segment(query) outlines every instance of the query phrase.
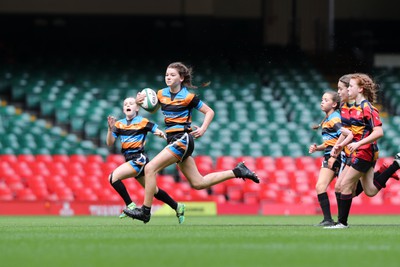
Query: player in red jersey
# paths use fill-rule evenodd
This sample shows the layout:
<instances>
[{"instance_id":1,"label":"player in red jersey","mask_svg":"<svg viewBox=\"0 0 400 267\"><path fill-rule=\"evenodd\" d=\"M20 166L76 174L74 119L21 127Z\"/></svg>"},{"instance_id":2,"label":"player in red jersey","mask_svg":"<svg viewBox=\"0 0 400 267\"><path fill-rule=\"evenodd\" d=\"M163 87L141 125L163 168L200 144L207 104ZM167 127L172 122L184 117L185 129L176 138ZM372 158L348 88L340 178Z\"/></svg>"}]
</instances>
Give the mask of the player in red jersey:
<instances>
[{"instance_id":1,"label":"player in red jersey","mask_svg":"<svg viewBox=\"0 0 400 267\"><path fill-rule=\"evenodd\" d=\"M346 128L351 130L350 111L354 105L354 101L349 100L348 94L348 90L351 74L346 74L339 78L338 85L337 84L338 91L341 101L340 110L342 122L342 126ZM349 150L346 146L335 145L331 152L332 156L338 156L339 151L343 149L341 153L342 163L342 167L335 185L335 192L337 200L339 201L340 194L342 181L345 174L349 168L351 164L351 157L352 155ZM374 179L376 178L391 166L384 162L380 167L374 174ZM355 189L355 196L357 196L364 191L360 180ZM400 180L395 170L390 169L389 172L391 174L391 178L398 180ZM345 139L341 135L338 139L337 144L339 144Z\"/></svg>"},{"instance_id":2,"label":"player in red jersey","mask_svg":"<svg viewBox=\"0 0 400 267\"><path fill-rule=\"evenodd\" d=\"M382 124L380 119L378 110L372 106L376 99L376 85L368 75L359 73L351 74L348 90L348 95L350 100L354 100L354 106L350 110L350 115L351 129L354 136L354 141L347 146L352 155L350 167L344 175L340 190L340 195L338 203L338 223L333 226L328 226L324 228L338 229L349 228L347 223L355 187L357 186L358 180L361 180L362 186L365 193L369 196L376 195L383 186L384 188L386 183L390 176L391 168L396 169L400 168L400 158L396 158L394 162L385 172L374 179L374 167L379 154L377 140L383 136Z\"/></svg>"}]
</instances>

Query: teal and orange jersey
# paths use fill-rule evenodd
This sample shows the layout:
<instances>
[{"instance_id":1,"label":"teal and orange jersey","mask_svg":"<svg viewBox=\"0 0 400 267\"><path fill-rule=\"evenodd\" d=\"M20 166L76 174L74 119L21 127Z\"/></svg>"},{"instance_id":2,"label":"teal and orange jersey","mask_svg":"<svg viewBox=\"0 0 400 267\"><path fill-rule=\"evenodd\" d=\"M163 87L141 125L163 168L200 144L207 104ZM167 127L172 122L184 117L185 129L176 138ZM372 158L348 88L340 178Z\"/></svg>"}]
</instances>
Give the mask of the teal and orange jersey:
<instances>
[{"instance_id":1,"label":"teal and orange jersey","mask_svg":"<svg viewBox=\"0 0 400 267\"><path fill-rule=\"evenodd\" d=\"M165 119L164 120L166 128L165 129L166 134L171 134L181 132L191 132L192 130L191 126L192 120L192 112L193 108L198 110L202 107L203 103L195 94L189 92L186 87L182 87L178 93L174 94L170 92L170 88L168 87L158 91L157 94L161 109Z\"/></svg>"},{"instance_id":2,"label":"teal and orange jersey","mask_svg":"<svg viewBox=\"0 0 400 267\"><path fill-rule=\"evenodd\" d=\"M350 110L351 116L351 130L354 136L354 141L357 142L365 138L371 134L374 127L382 126L382 123L380 119L379 112L371 103L364 99L359 105L355 104ZM361 158L368 161L372 161L377 159L378 149L376 140L375 142L363 145L358 148L356 152L356 157Z\"/></svg>"},{"instance_id":3,"label":"teal and orange jersey","mask_svg":"<svg viewBox=\"0 0 400 267\"><path fill-rule=\"evenodd\" d=\"M338 110L336 110L326 118L322 124L322 132L323 142L325 147L324 154L330 154L330 152L338 139L341 133L341 131L342 123L340 114Z\"/></svg>"},{"instance_id":4,"label":"teal and orange jersey","mask_svg":"<svg viewBox=\"0 0 400 267\"><path fill-rule=\"evenodd\" d=\"M125 118L117 121L114 126L112 134L115 138L120 137L121 145L121 152L125 155L133 153L140 153L144 152L144 148L146 140L147 133L150 132L154 133L158 126L147 119L140 116L135 116L130 122Z\"/></svg>"},{"instance_id":5,"label":"teal and orange jersey","mask_svg":"<svg viewBox=\"0 0 400 267\"><path fill-rule=\"evenodd\" d=\"M342 124L342 126L346 128L347 129L351 130L350 110L354 104L345 102L346 103L341 103L340 108L340 112ZM344 147L344 151L347 157L350 156L350 152L346 146Z\"/></svg>"}]
</instances>

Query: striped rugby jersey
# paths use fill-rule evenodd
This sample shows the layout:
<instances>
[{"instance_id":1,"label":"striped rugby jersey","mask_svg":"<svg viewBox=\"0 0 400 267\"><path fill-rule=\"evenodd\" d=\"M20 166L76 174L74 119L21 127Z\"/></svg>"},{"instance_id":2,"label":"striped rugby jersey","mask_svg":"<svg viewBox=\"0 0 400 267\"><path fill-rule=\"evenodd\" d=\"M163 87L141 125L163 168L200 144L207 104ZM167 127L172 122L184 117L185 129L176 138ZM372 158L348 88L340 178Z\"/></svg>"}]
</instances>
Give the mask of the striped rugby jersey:
<instances>
[{"instance_id":1,"label":"striped rugby jersey","mask_svg":"<svg viewBox=\"0 0 400 267\"><path fill-rule=\"evenodd\" d=\"M323 142L325 147L324 154L330 154L330 152L338 139L341 133L340 129L341 129L342 125L341 118L340 114L338 110L336 110L326 118L322 124L322 132Z\"/></svg>"},{"instance_id":2,"label":"striped rugby jersey","mask_svg":"<svg viewBox=\"0 0 400 267\"><path fill-rule=\"evenodd\" d=\"M112 134L115 138L120 137L121 143L121 151L123 154L136 153L140 153L144 152L144 147L146 140L147 133L150 132L154 133L158 126L147 119L141 116L136 116L130 122L125 118L117 121L114 126Z\"/></svg>"},{"instance_id":3,"label":"striped rugby jersey","mask_svg":"<svg viewBox=\"0 0 400 267\"><path fill-rule=\"evenodd\" d=\"M191 126L192 118L192 109L194 108L198 110L203 106L203 102L194 94L189 92L186 87L182 87L178 93L174 94L170 92L170 88L168 87L158 91L157 94L161 109L164 116L165 127L165 131L167 134L181 132L191 132L192 130Z\"/></svg>"},{"instance_id":4,"label":"striped rugby jersey","mask_svg":"<svg viewBox=\"0 0 400 267\"><path fill-rule=\"evenodd\" d=\"M354 136L354 141L356 142L370 135L374 127L378 126L382 126L382 123L380 119L379 112L371 103L364 99L359 105L355 104L350 110L351 130ZM358 148L360 150L367 149L365 150L371 149L374 144L376 146L377 142L376 141L370 144L366 144Z\"/></svg>"},{"instance_id":5,"label":"striped rugby jersey","mask_svg":"<svg viewBox=\"0 0 400 267\"><path fill-rule=\"evenodd\" d=\"M350 130L351 130L351 124L350 115L350 111L354 104L345 102L346 103L341 103L340 110L341 119L342 123L342 126ZM345 145L344 150L345 154L348 156L350 153L349 149Z\"/></svg>"}]
</instances>

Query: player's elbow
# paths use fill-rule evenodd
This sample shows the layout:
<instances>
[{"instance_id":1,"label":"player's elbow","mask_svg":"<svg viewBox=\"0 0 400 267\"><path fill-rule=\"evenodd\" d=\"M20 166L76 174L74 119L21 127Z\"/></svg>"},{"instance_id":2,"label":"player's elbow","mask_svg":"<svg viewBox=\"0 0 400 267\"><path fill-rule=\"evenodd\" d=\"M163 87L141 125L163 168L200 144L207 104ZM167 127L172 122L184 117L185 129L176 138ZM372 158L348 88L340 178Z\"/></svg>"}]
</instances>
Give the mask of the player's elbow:
<instances>
[{"instance_id":1,"label":"player's elbow","mask_svg":"<svg viewBox=\"0 0 400 267\"><path fill-rule=\"evenodd\" d=\"M382 138L384 136L384 132L382 128L378 128L377 131L378 138Z\"/></svg>"},{"instance_id":2,"label":"player's elbow","mask_svg":"<svg viewBox=\"0 0 400 267\"><path fill-rule=\"evenodd\" d=\"M209 108L206 113L206 115L208 115L211 119L214 118L215 113L213 109Z\"/></svg>"}]
</instances>

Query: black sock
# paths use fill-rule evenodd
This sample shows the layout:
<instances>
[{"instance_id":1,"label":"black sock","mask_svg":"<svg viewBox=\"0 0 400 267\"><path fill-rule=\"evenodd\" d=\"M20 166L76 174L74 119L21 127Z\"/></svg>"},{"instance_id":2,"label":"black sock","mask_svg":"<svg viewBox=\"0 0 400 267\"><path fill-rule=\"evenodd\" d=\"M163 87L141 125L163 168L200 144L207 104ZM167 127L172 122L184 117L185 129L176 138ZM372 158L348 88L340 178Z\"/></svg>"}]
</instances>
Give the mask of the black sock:
<instances>
[{"instance_id":1,"label":"black sock","mask_svg":"<svg viewBox=\"0 0 400 267\"><path fill-rule=\"evenodd\" d=\"M359 180L357 184L356 190L355 192L355 196L356 196L360 195L363 191L363 189L361 181Z\"/></svg>"},{"instance_id":2,"label":"black sock","mask_svg":"<svg viewBox=\"0 0 400 267\"><path fill-rule=\"evenodd\" d=\"M340 197L341 193L339 192L335 192L336 199L337 203L337 208L339 212L340 200L341 202ZM338 215L339 217L339 213L338 211Z\"/></svg>"},{"instance_id":3,"label":"black sock","mask_svg":"<svg viewBox=\"0 0 400 267\"><path fill-rule=\"evenodd\" d=\"M151 207L148 207L144 205L143 204L142 209L144 213L144 214L149 215L151 210Z\"/></svg>"},{"instance_id":4,"label":"black sock","mask_svg":"<svg viewBox=\"0 0 400 267\"><path fill-rule=\"evenodd\" d=\"M340 204L338 219L338 222L344 224L342 225L347 225L348 218L352 202L352 194L347 194L349 195L343 194L341 194L340 199L341 199Z\"/></svg>"},{"instance_id":5,"label":"black sock","mask_svg":"<svg viewBox=\"0 0 400 267\"><path fill-rule=\"evenodd\" d=\"M399 169L397 162L393 162L387 169L380 174L375 176L374 174L374 184L377 188L379 190L386 187L386 183L391 176L392 175Z\"/></svg>"},{"instance_id":6,"label":"black sock","mask_svg":"<svg viewBox=\"0 0 400 267\"><path fill-rule=\"evenodd\" d=\"M132 203L132 201L127 191L125 186L122 182L121 180L118 180L113 183L112 182L112 175L110 175L110 179L109 181L111 185L115 190L121 197L127 206L131 203Z\"/></svg>"},{"instance_id":7,"label":"black sock","mask_svg":"<svg viewBox=\"0 0 400 267\"><path fill-rule=\"evenodd\" d=\"M155 198L165 203L171 207L172 209L176 210L178 205L176 201L174 201L168 193L163 190L159 188L158 187L158 191L154 196Z\"/></svg>"},{"instance_id":8,"label":"black sock","mask_svg":"<svg viewBox=\"0 0 400 267\"><path fill-rule=\"evenodd\" d=\"M332 221L331 213L330 208L330 202L328 196L328 195L325 191L324 193L318 194L318 200L322 210L324 217L324 221Z\"/></svg>"},{"instance_id":9,"label":"black sock","mask_svg":"<svg viewBox=\"0 0 400 267\"><path fill-rule=\"evenodd\" d=\"M242 175L240 170L236 168L235 168L232 170L236 178L241 177L241 175Z\"/></svg>"},{"instance_id":10,"label":"black sock","mask_svg":"<svg viewBox=\"0 0 400 267\"><path fill-rule=\"evenodd\" d=\"M341 193L339 192L335 192L335 194L337 202L339 202Z\"/></svg>"}]
</instances>

